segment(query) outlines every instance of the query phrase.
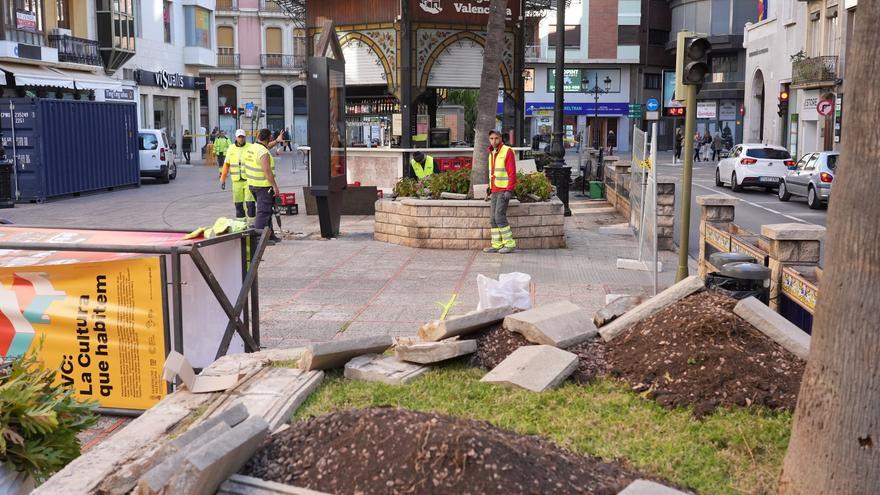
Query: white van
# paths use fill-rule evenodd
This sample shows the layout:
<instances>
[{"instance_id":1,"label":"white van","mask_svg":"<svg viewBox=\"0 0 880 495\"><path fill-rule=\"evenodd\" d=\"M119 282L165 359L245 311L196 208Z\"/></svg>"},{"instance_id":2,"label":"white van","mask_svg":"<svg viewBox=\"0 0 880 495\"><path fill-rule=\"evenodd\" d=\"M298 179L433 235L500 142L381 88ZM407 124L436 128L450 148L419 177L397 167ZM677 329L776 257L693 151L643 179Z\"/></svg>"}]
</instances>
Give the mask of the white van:
<instances>
[{"instance_id":1,"label":"white van","mask_svg":"<svg viewBox=\"0 0 880 495\"><path fill-rule=\"evenodd\" d=\"M138 134L138 140L140 171L140 177L146 177L155 178L162 183L166 183L176 178L177 170L173 151L169 145L169 141L164 131L152 129L139 129Z\"/></svg>"}]
</instances>

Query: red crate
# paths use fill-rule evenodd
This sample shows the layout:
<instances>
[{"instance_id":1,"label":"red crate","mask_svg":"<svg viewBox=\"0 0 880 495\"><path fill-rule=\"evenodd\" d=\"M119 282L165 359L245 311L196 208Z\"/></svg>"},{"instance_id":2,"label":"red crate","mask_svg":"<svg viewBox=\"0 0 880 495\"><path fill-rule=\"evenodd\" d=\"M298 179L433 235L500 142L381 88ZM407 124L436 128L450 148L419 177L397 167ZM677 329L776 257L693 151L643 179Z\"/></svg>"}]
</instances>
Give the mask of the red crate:
<instances>
[{"instance_id":1,"label":"red crate","mask_svg":"<svg viewBox=\"0 0 880 495\"><path fill-rule=\"evenodd\" d=\"M284 206L297 204L296 201L296 193L280 193L279 195L280 201L280 205Z\"/></svg>"}]
</instances>

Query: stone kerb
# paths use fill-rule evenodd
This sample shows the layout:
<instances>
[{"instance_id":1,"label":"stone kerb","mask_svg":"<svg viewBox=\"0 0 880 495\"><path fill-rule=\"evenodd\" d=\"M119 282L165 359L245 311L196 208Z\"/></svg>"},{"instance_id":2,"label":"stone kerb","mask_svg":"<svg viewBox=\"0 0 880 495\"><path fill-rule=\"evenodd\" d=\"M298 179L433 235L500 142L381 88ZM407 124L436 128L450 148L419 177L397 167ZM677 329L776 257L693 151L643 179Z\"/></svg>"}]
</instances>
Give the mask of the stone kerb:
<instances>
[{"instance_id":1,"label":"stone kerb","mask_svg":"<svg viewBox=\"0 0 880 495\"><path fill-rule=\"evenodd\" d=\"M421 248L446 249L481 249L489 245L491 237L489 217L489 202L482 200L427 200L409 198L394 201L383 199L376 202L376 208L374 240ZM512 199L508 212L509 221L518 246L525 249L560 248L565 246L563 204L557 197L548 202L524 203Z\"/></svg>"}]
</instances>

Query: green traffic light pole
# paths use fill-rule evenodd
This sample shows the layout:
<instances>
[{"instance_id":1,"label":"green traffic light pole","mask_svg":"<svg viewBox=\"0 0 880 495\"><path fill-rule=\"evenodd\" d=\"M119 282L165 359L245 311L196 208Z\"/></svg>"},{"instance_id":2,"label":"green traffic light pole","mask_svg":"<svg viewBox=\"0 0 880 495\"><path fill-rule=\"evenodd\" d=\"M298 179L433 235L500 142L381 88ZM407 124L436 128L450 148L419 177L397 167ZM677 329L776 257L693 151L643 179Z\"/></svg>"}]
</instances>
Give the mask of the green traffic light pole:
<instances>
[{"instance_id":1,"label":"green traffic light pole","mask_svg":"<svg viewBox=\"0 0 880 495\"><path fill-rule=\"evenodd\" d=\"M696 96L698 87L694 85L686 85L685 129L683 157L684 161L683 166L682 191L681 197L682 205L680 212L680 227L679 252L676 282L681 281L689 275L688 266L689 237L692 187L692 175L694 152L694 139L696 123Z\"/></svg>"}]
</instances>

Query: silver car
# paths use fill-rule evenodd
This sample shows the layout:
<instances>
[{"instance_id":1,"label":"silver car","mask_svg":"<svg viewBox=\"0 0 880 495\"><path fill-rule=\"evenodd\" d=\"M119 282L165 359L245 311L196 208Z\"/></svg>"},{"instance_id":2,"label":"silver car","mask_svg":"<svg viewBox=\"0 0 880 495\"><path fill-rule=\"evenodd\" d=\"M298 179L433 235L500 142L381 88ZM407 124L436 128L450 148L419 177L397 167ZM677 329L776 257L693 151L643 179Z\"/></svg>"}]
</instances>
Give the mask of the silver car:
<instances>
[{"instance_id":1,"label":"silver car","mask_svg":"<svg viewBox=\"0 0 880 495\"><path fill-rule=\"evenodd\" d=\"M817 209L827 204L830 198L832 185L840 153L833 151L806 153L788 172L779 186L778 197L781 201L787 201L793 196L806 197L808 206L813 209Z\"/></svg>"}]
</instances>

